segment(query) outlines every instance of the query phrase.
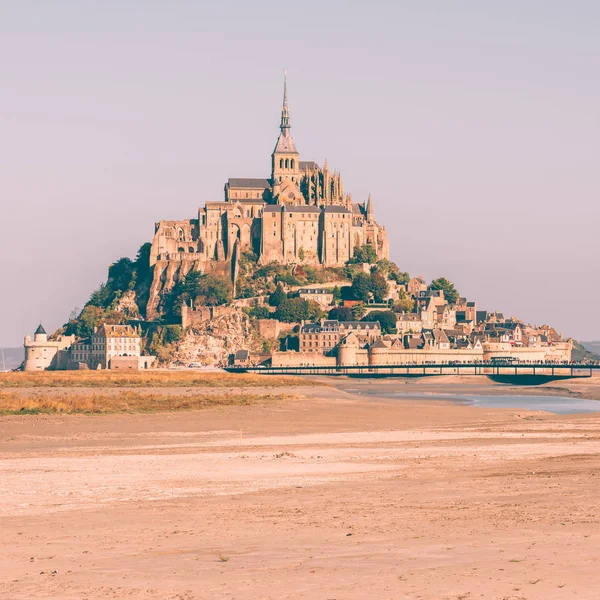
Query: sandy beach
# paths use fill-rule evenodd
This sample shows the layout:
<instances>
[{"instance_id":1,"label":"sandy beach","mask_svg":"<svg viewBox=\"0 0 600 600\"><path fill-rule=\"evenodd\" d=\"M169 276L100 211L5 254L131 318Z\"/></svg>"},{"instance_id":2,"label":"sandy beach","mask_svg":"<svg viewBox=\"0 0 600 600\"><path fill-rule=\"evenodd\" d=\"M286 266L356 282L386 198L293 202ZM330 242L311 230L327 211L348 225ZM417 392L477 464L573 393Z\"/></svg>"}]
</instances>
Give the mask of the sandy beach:
<instances>
[{"instance_id":1,"label":"sandy beach","mask_svg":"<svg viewBox=\"0 0 600 600\"><path fill-rule=\"evenodd\" d=\"M600 518L597 511L600 465L600 413L561 415L518 409L478 408L435 399L435 393L506 393L509 388L480 379L395 381L338 380L333 387L297 387L291 399L247 406L227 406L191 411L148 414L0 416L0 599L74 599L121 598L175 600L226 599L457 599L539 600L600 597ZM533 391L594 398L598 391L598 379L549 384ZM401 387L408 395L397 401L344 391L377 385L382 391Z\"/></svg>"}]
</instances>

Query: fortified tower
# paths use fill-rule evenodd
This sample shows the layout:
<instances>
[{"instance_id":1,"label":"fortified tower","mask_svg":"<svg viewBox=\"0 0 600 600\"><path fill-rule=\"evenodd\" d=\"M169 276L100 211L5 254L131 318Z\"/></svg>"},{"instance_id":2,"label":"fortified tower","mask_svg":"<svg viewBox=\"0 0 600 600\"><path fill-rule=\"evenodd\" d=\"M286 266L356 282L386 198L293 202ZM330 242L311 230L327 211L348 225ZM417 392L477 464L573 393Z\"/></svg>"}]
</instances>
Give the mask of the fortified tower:
<instances>
[{"instance_id":1,"label":"fortified tower","mask_svg":"<svg viewBox=\"0 0 600 600\"><path fill-rule=\"evenodd\" d=\"M68 361L68 356L65 351L75 342L75 336L60 336L55 340L49 340L46 332L41 322L34 334L33 341L31 336L26 336L24 340L25 359L24 368L25 371L38 371L45 370L49 368L66 368Z\"/></svg>"}]
</instances>

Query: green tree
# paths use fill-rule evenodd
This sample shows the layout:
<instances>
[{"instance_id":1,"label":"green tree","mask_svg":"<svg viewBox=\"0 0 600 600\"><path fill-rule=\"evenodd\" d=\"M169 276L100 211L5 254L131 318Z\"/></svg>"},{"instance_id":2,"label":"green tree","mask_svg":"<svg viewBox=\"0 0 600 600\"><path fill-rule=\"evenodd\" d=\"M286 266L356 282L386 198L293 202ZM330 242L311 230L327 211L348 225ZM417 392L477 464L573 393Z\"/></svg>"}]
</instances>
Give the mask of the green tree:
<instances>
[{"instance_id":1,"label":"green tree","mask_svg":"<svg viewBox=\"0 0 600 600\"><path fill-rule=\"evenodd\" d=\"M336 285L333 290L333 302L336 304L341 302L342 300L342 293L340 287Z\"/></svg>"},{"instance_id":2,"label":"green tree","mask_svg":"<svg viewBox=\"0 0 600 600\"><path fill-rule=\"evenodd\" d=\"M193 301L195 305L214 306L226 304L231 300L232 289L229 281L220 275L203 274L197 271L190 271L181 281L177 282L165 299L164 303L165 315L167 320L173 320L180 316L181 312L181 307L184 302L188 304Z\"/></svg>"},{"instance_id":3,"label":"green tree","mask_svg":"<svg viewBox=\"0 0 600 600\"><path fill-rule=\"evenodd\" d=\"M97 307L103 308L107 308L111 303L114 296L113 292L111 290L107 285L103 283L97 288L93 291L87 304L87 305Z\"/></svg>"},{"instance_id":4,"label":"green tree","mask_svg":"<svg viewBox=\"0 0 600 600\"><path fill-rule=\"evenodd\" d=\"M384 300L388 293L388 284L386 279L380 272L376 272L371 275L370 291L372 292L375 302L380 303L384 302Z\"/></svg>"},{"instance_id":5,"label":"green tree","mask_svg":"<svg viewBox=\"0 0 600 600\"><path fill-rule=\"evenodd\" d=\"M455 304L459 297L459 293L455 287L448 279L444 277L440 277L432 281L428 288L430 290L443 290L446 301L451 305Z\"/></svg>"},{"instance_id":6,"label":"green tree","mask_svg":"<svg viewBox=\"0 0 600 600\"><path fill-rule=\"evenodd\" d=\"M370 245L364 245L360 247L355 247L352 259L349 261L352 263L366 263L373 264L377 263L378 258L376 250Z\"/></svg>"},{"instance_id":7,"label":"green tree","mask_svg":"<svg viewBox=\"0 0 600 600\"><path fill-rule=\"evenodd\" d=\"M308 300L307 303L308 303L307 310L309 320L317 321L326 316L326 314L318 303L312 300Z\"/></svg>"},{"instance_id":8,"label":"green tree","mask_svg":"<svg viewBox=\"0 0 600 600\"><path fill-rule=\"evenodd\" d=\"M398 271L397 273L393 273L392 275L392 279L395 279L396 282L407 285L411 278L409 273L408 272L404 272Z\"/></svg>"},{"instance_id":9,"label":"green tree","mask_svg":"<svg viewBox=\"0 0 600 600\"><path fill-rule=\"evenodd\" d=\"M110 288L115 291L125 291L129 289L132 289L135 283L135 266L133 261L127 257L123 257L114 263L109 268L108 279L107 283Z\"/></svg>"},{"instance_id":10,"label":"green tree","mask_svg":"<svg viewBox=\"0 0 600 600\"><path fill-rule=\"evenodd\" d=\"M310 319L315 320L320 319L324 313L316 302L299 298L289 298L280 304L274 314L274 317L283 322L297 322Z\"/></svg>"},{"instance_id":11,"label":"green tree","mask_svg":"<svg viewBox=\"0 0 600 600\"><path fill-rule=\"evenodd\" d=\"M258 263L258 256L252 251L245 251L240 254L239 263L240 269L245 271L250 269Z\"/></svg>"},{"instance_id":12,"label":"green tree","mask_svg":"<svg viewBox=\"0 0 600 600\"><path fill-rule=\"evenodd\" d=\"M297 322L308 319L308 303L306 300L298 298L290 298L292 299L287 299L279 304L274 314L275 318L283 322Z\"/></svg>"},{"instance_id":13,"label":"green tree","mask_svg":"<svg viewBox=\"0 0 600 600\"><path fill-rule=\"evenodd\" d=\"M354 316L350 307L339 306L331 309L328 314L328 319L342 321L349 321L354 320Z\"/></svg>"},{"instance_id":14,"label":"green tree","mask_svg":"<svg viewBox=\"0 0 600 600\"><path fill-rule=\"evenodd\" d=\"M406 284L410 279L409 273L405 272L401 272L397 265L393 262L386 259L379 259L376 266L379 271L386 276L387 279Z\"/></svg>"},{"instance_id":15,"label":"green tree","mask_svg":"<svg viewBox=\"0 0 600 600\"><path fill-rule=\"evenodd\" d=\"M99 323L105 312L100 307L88 304L82 311L77 319L68 323L66 331L66 335L75 335L83 338L91 336L93 333L95 328Z\"/></svg>"},{"instance_id":16,"label":"green tree","mask_svg":"<svg viewBox=\"0 0 600 600\"><path fill-rule=\"evenodd\" d=\"M207 306L213 306L224 305L231 301L232 288L229 280L224 277L216 275L205 275L200 280L200 284L196 298L197 303L203 304Z\"/></svg>"},{"instance_id":17,"label":"green tree","mask_svg":"<svg viewBox=\"0 0 600 600\"><path fill-rule=\"evenodd\" d=\"M305 265L304 270L306 281L310 284L323 282L319 280L322 279L321 275L313 266Z\"/></svg>"},{"instance_id":18,"label":"green tree","mask_svg":"<svg viewBox=\"0 0 600 600\"><path fill-rule=\"evenodd\" d=\"M352 314L353 316L353 320L359 320L362 318L366 311L365 305L361 303L362 304L357 304L351 307Z\"/></svg>"},{"instance_id":19,"label":"green tree","mask_svg":"<svg viewBox=\"0 0 600 600\"><path fill-rule=\"evenodd\" d=\"M134 263L134 269L135 267L137 281L146 281L151 274L150 261L150 256L152 244L148 242L143 244L138 251Z\"/></svg>"},{"instance_id":20,"label":"green tree","mask_svg":"<svg viewBox=\"0 0 600 600\"><path fill-rule=\"evenodd\" d=\"M269 300L269 305L277 307L288 298L280 282L275 291L270 295Z\"/></svg>"},{"instance_id":21,"label":"green tree","mask_svg":"<svg viewBox=\"0 0 600 600\"><path fill-rule=\"evenodd\" d=\"M413 312L415 303L413 299L408 296L404 290L399 290L399 297L394 304L393 308L394 312Z\"/></svg>"},{"instance_id":22,"label":"green tree","mask_svg":"<svg viewBox=\"0 0 600 600\"><path fill-rule=\"evenodd\" d=\"M248 315L252 318L257 319L266 319L273 318L274 314L269 311L268 307L264 306L255 306L248 311Z\"/></svg>"},{"instance_id":23,"label":"green tree","mask_svg":"<svg viewBox=\"0 0 600 600\"><path fill-rule=\"evenodd\" d=\"M369 301L369 295L371 288L371 277L364 273L359 273L354 279L351 286L352 290L352 295L355 300L365 302Z\"/></svg>"},{"instance_id":24,"label":"green tree","mask_svg":"<svg viewBox=\"0 0 600 600\"><path fill-rule=\"evenodd\" d=\"M179 325L167 325L164 329L164 343L168 343L167 344L176 342L180 340L182 336L182 327Z\"/></svg>"},{"instance_id":25,"label":"green tree","mask_svg":"<svg viewBox=\"0 0 600 600\"><path fill-rule=\"evenodd\" d=\"M387 333L394 333L396 330L396 315L391 311L372 311L365 316L361 321L375 321L379 322L382 332Z\"/></svg>"},{"instance_id":26,"label":"green tree","mask_svg":"<svg viewBox=\"0 0 600 600\"><path fill-rule=\"evenodd\" d=\"M361 272L362 274L362 269L356 264L352 263L348 263L344 268L344 276L353 281Z\"/></svg>"}]
</instances>

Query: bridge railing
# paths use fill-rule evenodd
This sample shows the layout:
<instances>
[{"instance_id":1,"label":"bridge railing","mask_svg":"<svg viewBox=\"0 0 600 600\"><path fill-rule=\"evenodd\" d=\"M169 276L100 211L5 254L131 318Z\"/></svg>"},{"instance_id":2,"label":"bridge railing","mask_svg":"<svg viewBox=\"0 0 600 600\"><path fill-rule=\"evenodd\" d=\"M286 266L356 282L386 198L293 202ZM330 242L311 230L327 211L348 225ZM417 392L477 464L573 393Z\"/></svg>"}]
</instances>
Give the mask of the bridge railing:
<instances>
[{"instance_id":1,"label":"bridge railing","mask_svg":"<svg viewBox=\"0 0 600 600\"><path fill-rule=\"evenodd\" d=\"M487 376L494 375L524 375L562 377L591 377L594 371L600 371L600 364L570 363L514 363L479 362L458 364L440 363L419 363L388 365L363 365L333 366L312 365L290 366L235 366L225 369L230 372L253 372L267 374L323 375L405 375L409 376L446 375L454 374Z\"/></svg>"}]
</instances>

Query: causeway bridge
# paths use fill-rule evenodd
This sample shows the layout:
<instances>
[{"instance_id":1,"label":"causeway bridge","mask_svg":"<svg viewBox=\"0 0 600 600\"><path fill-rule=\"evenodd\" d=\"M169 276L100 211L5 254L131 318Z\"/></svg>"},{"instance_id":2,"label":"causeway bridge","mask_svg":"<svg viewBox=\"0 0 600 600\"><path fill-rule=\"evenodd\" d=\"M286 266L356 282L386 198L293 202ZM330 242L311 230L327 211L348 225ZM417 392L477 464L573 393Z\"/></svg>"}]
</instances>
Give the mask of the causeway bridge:
<instances>
[{"instance_id":1,"label":"causeway bridge","mask_svg":"<svg viewBox=\"0 0 600 600\"><path fill-rule=\"evenodd\" d=\"M591 378L595 372L600 373L600 364L524 363L479 362L481 363L437 364L407 364L389 365L313 366L309 365L299 366L234 366L225 368L229 373L256 373L277 375L344 376L364 378L391 377L416 377L450 375L484 376L498 382L531 385L539 384L554 380L581 378Z\"/></svg>"}]
</instances>

